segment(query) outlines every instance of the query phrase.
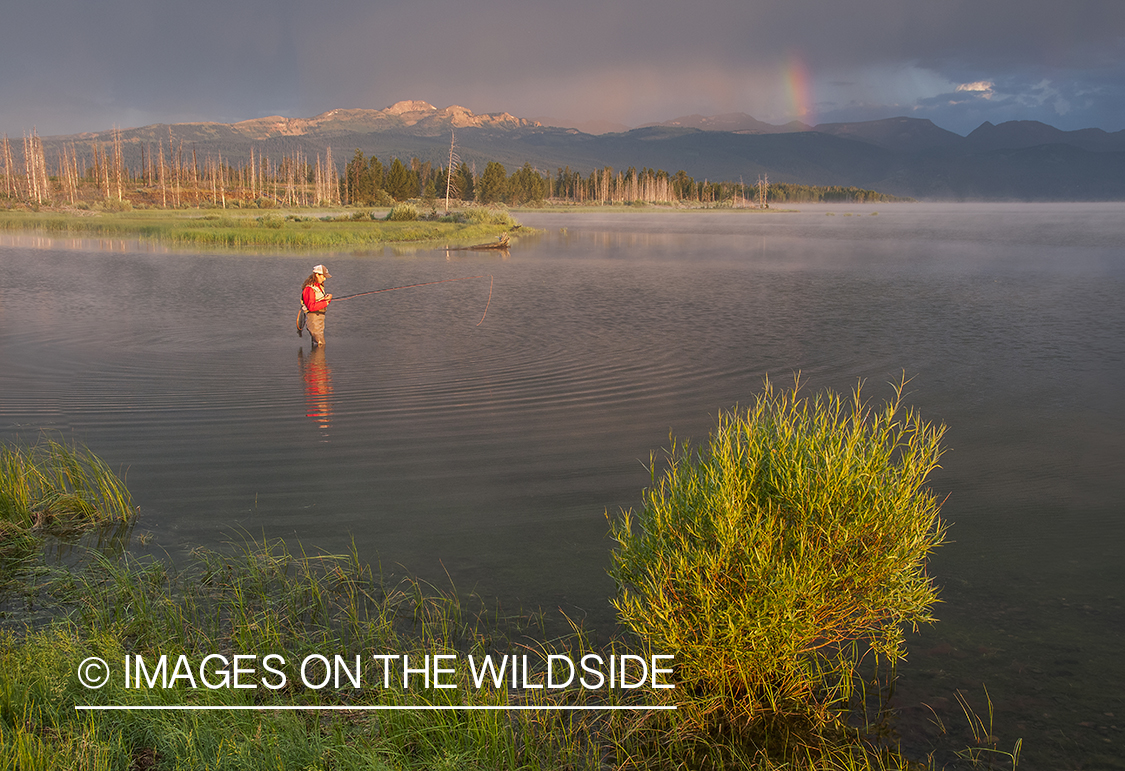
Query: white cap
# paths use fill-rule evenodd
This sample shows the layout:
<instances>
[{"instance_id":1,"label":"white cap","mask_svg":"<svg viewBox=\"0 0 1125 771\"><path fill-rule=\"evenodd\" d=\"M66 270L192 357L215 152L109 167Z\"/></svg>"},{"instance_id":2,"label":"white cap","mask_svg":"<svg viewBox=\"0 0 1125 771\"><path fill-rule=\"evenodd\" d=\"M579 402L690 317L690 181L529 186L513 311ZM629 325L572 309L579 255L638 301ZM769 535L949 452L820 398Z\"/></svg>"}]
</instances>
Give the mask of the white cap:
<instances>
[{"instance_id":1,"label":"white cap","mask_svg":"<svg viewBox=\"0 0 1125 771\"><path fill-rule=\"evenodd\" d=\"M318 264L312 269L313 273L324 275L326 277L331 277L331 275L323 264Z\"/></svg>"}]
</instances>

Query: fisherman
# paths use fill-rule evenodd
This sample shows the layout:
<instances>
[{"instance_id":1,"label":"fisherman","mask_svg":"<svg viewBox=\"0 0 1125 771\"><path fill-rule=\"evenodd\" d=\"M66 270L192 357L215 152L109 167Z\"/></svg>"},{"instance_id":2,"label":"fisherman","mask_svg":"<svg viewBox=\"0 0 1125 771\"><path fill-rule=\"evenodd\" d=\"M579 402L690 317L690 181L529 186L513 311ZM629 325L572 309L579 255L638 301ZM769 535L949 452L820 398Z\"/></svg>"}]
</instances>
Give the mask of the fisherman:
<instances>
[{"instance_id":1,"label":"fisherman","mask_svg":"<svg viewBox=\"0 0 1125 771\"><path fill-rule=\"evenodd\" d=\"M325 317L325 310L331 301L333 295L324 293L324 281L332 276L323 264L315 265L312 273L305 281L302 288L302 305L306 312L306 324L312 340L312 348L325 345L324 329Z\"/></svg>"}]
</instances>

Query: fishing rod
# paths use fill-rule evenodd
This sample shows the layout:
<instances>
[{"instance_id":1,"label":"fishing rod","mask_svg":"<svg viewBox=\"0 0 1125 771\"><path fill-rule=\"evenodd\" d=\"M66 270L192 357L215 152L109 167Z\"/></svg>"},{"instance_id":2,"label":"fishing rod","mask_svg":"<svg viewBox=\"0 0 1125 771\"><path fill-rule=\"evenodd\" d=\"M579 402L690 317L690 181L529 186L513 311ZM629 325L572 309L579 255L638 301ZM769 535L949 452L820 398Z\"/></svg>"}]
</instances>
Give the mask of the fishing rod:
<instances>
[{"instance_id":1,"label":"fishing rod","mask_svg":"<svg viewBox=\"0 0 1125 771\"><path fill-rule=\"evenodd\" d=\"M461 281L486 277L483 275L448 279L380 289L363 292L345 296L332 298L333 302L346 299L352 299L358 297L380 293L445 283ZM494 278L490 273L490 288L488 302L481 319L476 326L480 326L483 322L490 304L492 293Z\"/></svg>"}]
</instances>

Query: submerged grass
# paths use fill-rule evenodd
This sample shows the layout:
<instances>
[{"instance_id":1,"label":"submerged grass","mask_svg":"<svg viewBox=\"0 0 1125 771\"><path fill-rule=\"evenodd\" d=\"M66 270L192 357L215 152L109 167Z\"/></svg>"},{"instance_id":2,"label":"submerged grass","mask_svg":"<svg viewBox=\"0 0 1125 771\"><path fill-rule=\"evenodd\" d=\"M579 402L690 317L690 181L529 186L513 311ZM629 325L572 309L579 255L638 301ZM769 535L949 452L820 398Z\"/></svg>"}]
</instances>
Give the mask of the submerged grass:
<instances>
[{"instance_id":1,"label":"submerged grass","mask_svg":"<svg viewBox=\"0 0 1125 771\"><path fill-rule=\"evenodd\" d=\"M44 437L31 447L15 444L0 447L0 520L28 529L49 529L70 528L130 519L134 513L131 497L122 478L118 477L102 460L88 450Z\"/></svg>"},{"instance_id":2,"label":"submerged grass","mask_svg":"<svg viewBox=\"0 0 1125 771\"><path fill-rule=\"evenodd\" d=\"M22 568L40 549L46 536L71 536L95 526L129 522L134 518L136 511L124 480L112 471L105 462L85 448L42 437L34 445L16 443L0 446L0 589L17 578Z\"/></svg>"},{"instance_id":3,"label":"submerged grass","mask_svg":"<svg viewBox=\"0 0 1125 771\"><path fill-rule=\"evenodd\" d=\"M0 212L0 231L29 231L60 236L130 238L155 241L174 246L199 246L225 248L259 247L285 249L331 249L414 242L464 243L489 239L518 225L508 216L505 222L476 215L429 220L395 221L375 220L367 210L336 216L313 213L219 214L196 211L171 212L162 211L143 211L83 213L31 212Z\"/></svg>"}]
</instances>

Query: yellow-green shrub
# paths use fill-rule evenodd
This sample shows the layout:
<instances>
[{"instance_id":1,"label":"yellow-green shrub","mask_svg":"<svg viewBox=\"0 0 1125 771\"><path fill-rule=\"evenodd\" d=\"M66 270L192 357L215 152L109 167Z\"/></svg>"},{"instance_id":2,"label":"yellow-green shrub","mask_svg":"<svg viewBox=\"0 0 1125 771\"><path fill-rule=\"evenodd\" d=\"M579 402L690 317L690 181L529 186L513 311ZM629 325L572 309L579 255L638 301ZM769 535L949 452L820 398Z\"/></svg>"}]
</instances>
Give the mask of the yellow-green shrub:
<instances>
[{"instance_id":1,"label":"yellow-green shrub","mask_svg":"<svg viewBox=\"0 0 1125 771\"><path fill-rule=\"evenodd\" d=\"M658 481L655 463L640 513L627 512L612 528L617 543L611 571L620 588L615 604L621 620L653 653L674 654L681 716L704 727L742 730L760 719L798 717L815 725L829 723L850 694L859 661L869 652L892 662L903 655L902 626L930 620L936 591L925 569L927 555L943 538L938 502L923 482L938 464L943 427L933 427L901 404L901 385L894 400L872 410L856 388L850 400L829 392L802 399L797 390L775 391L769 381L751 409L722 413L708 443L697 450L673 441L666 470Z\"/></svg>"}]
</instances>

